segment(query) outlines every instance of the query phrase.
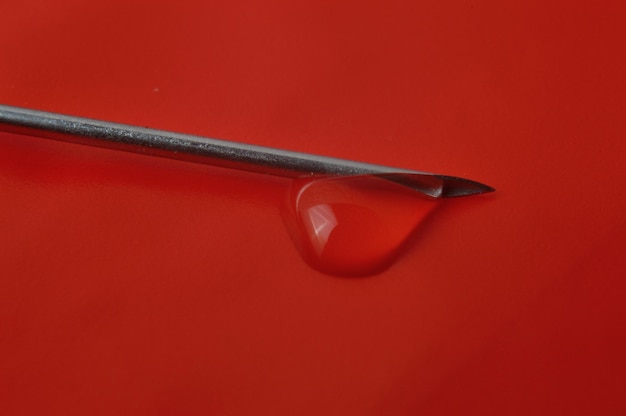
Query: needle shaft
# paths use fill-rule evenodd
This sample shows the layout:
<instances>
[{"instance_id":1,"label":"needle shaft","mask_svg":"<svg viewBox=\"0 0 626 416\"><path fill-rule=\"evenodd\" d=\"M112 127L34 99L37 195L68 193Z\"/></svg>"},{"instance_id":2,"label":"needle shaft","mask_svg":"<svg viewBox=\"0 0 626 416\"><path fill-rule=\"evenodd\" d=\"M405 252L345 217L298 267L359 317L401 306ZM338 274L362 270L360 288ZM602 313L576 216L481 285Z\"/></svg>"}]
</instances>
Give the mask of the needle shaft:
<instances>
[{"instance_id":1,"label":"needle shaft","mask_svg":"<svg viewBox=\"0 0 626 416\"><path fill-rule=\"evenodd\" d=\"M466 179L335 158L184 134L73 116L8 106L0 104L0 130L88 145L115 149L253 172L288 177L299 177L307 175L331 175L335 176L370 175L383 176L435 197L448 197L475 194L493 191L491 187Z\"/></svg>"}]
</instances>

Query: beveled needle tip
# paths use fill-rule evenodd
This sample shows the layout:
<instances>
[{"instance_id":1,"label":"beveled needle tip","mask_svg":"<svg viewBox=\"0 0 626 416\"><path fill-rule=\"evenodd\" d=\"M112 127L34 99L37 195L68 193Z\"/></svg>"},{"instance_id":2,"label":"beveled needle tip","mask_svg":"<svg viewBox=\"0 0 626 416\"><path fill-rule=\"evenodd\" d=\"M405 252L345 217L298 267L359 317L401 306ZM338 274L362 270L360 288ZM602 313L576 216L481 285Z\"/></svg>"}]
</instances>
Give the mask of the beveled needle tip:
<instances>
[{"instance_id":1,"label":"beveled needle tip","mask_svg":"<svg viewBox=\"0 0 626 416\"><path fill-rule=\"evenodd\" d=\"M453 197L472 195L494 192L495 188L489 186L472 180L450 176L439 175L443 181L442 194L441 196L446 198Z\"/></svg>"},{"instance_id":2,"label":"beveled needle tip","mask_svg":"<svg viewBox=\"0 0 626 416\"><path fill-rule=\"evenodd\" d=\"M374 176L382 178L408 187L433 198L447 198L479 194L493 192L495 189L482 183L462 178L444 175L423 173L387 172L374 174Z\"/></svg>"}]
</instances>

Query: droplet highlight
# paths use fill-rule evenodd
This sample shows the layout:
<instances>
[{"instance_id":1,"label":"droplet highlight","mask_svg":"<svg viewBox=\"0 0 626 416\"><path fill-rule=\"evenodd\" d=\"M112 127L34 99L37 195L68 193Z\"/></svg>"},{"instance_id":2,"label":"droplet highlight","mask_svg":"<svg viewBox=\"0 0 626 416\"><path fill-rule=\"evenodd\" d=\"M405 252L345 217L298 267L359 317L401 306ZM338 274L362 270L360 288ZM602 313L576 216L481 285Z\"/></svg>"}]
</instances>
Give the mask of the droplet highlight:
<instances>
[{"instance_id":1,"label":"droplet highlight","mask_svg":"<svg viewBox=\"0 0 626 416\"><path fill-rule=\"evenodd\" d=\"M362 176L310 178L294 180L283 210L283 218L292 239L305 261L314 268L328 274L343 276L366 276L380 273L389 267L401 252L404 245L417 227L439 203L438 199L426 195L406 186L383 177L367 175Z\"/></svg>"}]
</instances>

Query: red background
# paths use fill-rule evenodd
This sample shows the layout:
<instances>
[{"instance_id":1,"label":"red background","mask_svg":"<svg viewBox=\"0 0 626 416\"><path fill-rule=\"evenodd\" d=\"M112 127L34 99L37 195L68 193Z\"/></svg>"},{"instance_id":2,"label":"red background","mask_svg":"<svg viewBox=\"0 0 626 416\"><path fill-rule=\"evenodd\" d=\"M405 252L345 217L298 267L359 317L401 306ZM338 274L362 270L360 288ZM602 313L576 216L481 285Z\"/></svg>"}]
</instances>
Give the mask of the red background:
<instances>
[{"instance_id":1,"label":"red background","mask_svg":"<svg viewBox=\"0 0 626 416\"><path fill-rule=\"evenodd\" d=\"M8 415L64 414L369 415L520 414L624 414L626 382L624 280L625 195L625 11L622 2L530 1L517 5L496 1L262 1L37 1L4 2L0 7L0 103L15 105L466 177L497 187L497 194L448 201L433 215L406 252L387 272L366 279L336 278L314 271L301 260L281 222L279 205L288 185L282 180L149 157L6 134L0 136L0 413Z\"/></svg>"}]
</instances>

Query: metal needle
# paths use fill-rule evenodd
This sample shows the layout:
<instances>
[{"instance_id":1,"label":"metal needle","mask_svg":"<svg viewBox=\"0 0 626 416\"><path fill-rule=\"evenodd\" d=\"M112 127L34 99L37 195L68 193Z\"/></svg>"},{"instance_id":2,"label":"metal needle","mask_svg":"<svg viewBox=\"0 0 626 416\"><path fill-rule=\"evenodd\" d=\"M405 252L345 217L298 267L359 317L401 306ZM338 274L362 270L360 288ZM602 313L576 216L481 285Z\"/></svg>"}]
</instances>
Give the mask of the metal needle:
<instances>
[{"instance_id":1,"label":"metal needle","mask_svg":"<svg viewBox=\"0 0 626 416\"><path fill-rule=\"evenodd\" d=\"M115 149L254 172L293 178L309 175L334 176L376 175L410 187L433 197L452 197L490 192L494 189L486 185L463 178L409 170L259 146L140 127L3 105L0 105L0 130L95 146Z\"/></svg>"}]
</instances>

